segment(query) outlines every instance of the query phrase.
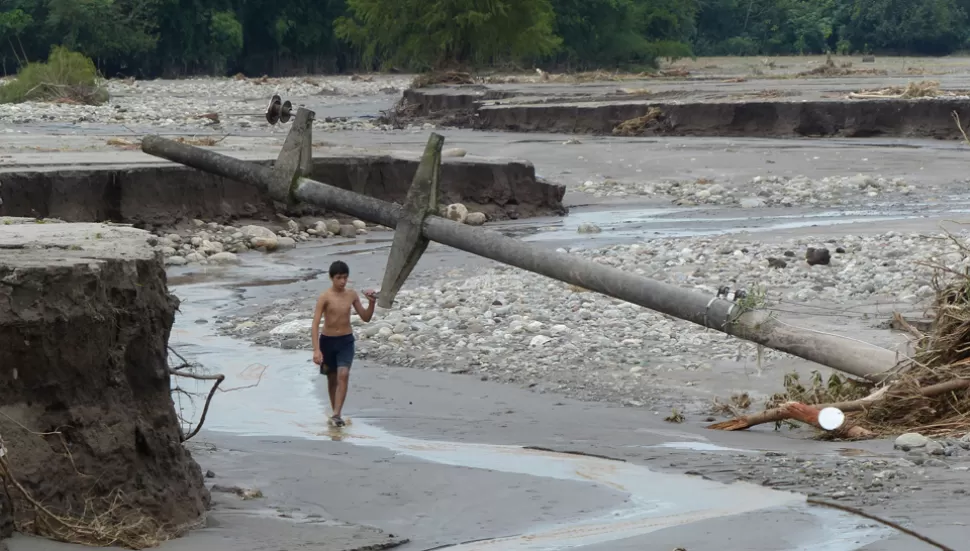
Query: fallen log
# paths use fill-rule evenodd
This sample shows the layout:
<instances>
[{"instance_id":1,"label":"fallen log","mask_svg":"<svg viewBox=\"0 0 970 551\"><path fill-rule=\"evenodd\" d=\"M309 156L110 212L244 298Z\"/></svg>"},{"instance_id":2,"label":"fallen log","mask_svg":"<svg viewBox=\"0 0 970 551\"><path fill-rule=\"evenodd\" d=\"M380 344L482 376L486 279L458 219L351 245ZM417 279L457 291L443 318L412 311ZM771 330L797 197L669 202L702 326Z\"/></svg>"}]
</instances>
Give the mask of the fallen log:
<instances>
[{"instance_id":1,"label":"fallen log","mask_svg":"<svg viewBox=\"0 0 970 551\"><path fill-rule=\"evenodd\" d=\"M709 425L708 429L731 431L744 430L758 425L789 420L797 420L821 428L818 422L818 412L825 408L835 408L845 412L862 411L871 406L888 399L891 386L887 386L862 399L835 403L812 405L790 402L768 410ZM970 389L970 379L957 379L919 389L919 395L928 398L959 390ZM845 425L838 430L847 437L854 438L872 437L873 433L864 428L852 425Z\"/></svg>"}]
</instances>

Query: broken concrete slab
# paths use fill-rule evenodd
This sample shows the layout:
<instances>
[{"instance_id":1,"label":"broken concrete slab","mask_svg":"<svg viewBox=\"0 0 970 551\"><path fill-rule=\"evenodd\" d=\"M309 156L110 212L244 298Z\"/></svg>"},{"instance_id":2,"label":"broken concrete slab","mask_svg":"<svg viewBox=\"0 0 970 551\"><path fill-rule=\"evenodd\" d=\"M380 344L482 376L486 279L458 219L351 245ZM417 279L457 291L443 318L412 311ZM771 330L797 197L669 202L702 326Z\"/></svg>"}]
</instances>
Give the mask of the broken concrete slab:
<instances>
[{"instance_id":1,"label":"broken concrete slab","mask_svg":"<svg viewBox=\"0 0 970 551\"><path fill-rule=\"evenodd\" d=\"M149 546L203 524L210 498L198 465L181 443L180 425L170 393L167 344L178 300L168 292L161 257L149 245L150 233L132 228L97 224L36 223L7 218L0 221L0 431L5 449L1 471L13 508L3 508L19 532L96 545L108 542L135 547Z\"/></svg>"},{"instance_id":2,"label":"broken concrete slab","mask_svg":"<svg viewBox=\"0 0 970 551\"><path fill-rule=\"evenodd\" d=\"M657 120L644 121L637 132L624 135L791 137L897 137L962 139L962 134L953 117L955 111L963 121L970 120L970 105L965 97L906 99L845 99L841 94L827 100L816 93L808 100L796 96L773 100L753 94L725 98L726 91L710 97L685 91L686 98L673 99L674 91L618 94L614 92L606 95L602 89L587 88L585 96L581 90L559 91L534 87L528 96L507 90L500 92L446 89L408 90L398 112L405 120L443 119L458 127L523 132L548 132L578 134L611 134L619 124L644 116L652 109L659 110ZM729 89L731 85L721 83L722 88Z\"/></svg>"},{"instance_id":3,"label":"broken concrete slab","mask_svg":"<svg viewBox=\"0 0 970 551\"><path fill-rule=\"evenodd\" d=\"M134 161L113 164L109 161L83 166L22 166L0 170L0 216L54 217L71 222L125 222L147 227L168 226L193 219L224 222L236 218L272 219L279 211L293 216L323 214L302 204L288 209L250 185L207 174L171 163L145 162L148 156L119 155L115 157ZM562 203L566 187L537 179L532 163L525 161L466 156L445 159L442 165L442 203L465 203L470 209L486 213L493 220L566 213ZM418 155L405 152L377 152L343 148L323 148L315 151L310 178L390 202L403 202L418 165ZM272 160L256 158L254 162L272 164Z\"/></svg>"}]
</instances>

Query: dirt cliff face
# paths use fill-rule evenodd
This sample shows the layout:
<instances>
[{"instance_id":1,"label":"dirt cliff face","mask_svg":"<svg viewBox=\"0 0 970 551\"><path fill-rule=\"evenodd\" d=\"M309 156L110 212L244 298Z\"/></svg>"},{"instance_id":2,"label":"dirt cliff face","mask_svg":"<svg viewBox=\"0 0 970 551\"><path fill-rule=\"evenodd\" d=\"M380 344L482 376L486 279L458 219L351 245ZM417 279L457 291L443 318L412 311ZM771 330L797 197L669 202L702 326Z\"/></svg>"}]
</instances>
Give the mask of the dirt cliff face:
<instances>
[{"instance_id":1,"label":"dirt cliff face","mask_svg":"<svg viewBox=\"0 0 970 551\"><path fill-rule=\"evenodd\" d=\"M45 513L37 516L38 505L81 526L110 521L115 530L128 527L132 539L144 534L144 543L173 536L204 521L209 498L199 466L181 444L179 423L170 394L166 347L178 300L167 291L162 262L147 245L148 232L93 224L0 224L0 433L6 448L4 480L13 506L13 521L19 531L60 538L74 531ZM0 502L0 530L9 525L11 508ZM86 537L97 539L97 530Z\"/></svg>"}]
</instances>

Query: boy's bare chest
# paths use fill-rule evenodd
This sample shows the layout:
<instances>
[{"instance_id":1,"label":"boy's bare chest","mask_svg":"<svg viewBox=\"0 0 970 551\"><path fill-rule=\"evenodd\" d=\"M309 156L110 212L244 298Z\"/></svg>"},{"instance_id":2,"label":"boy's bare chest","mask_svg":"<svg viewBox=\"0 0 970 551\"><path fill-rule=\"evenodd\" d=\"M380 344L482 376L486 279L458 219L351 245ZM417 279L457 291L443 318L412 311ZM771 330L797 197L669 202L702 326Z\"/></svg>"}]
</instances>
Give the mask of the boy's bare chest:
<instances>
[{"instance_id":1,"label":"boy's bare chest","mask_svg":"<svg viewBox=\"0 0 970 551\"><path fill-rule=\"evenodd\" d=\"M330 316L334 317L343 316L349 316L353 301L352 297L337 296L335 297L329 297L326 302L324 310L325 316Z\"/></svg>"}]
</instances>

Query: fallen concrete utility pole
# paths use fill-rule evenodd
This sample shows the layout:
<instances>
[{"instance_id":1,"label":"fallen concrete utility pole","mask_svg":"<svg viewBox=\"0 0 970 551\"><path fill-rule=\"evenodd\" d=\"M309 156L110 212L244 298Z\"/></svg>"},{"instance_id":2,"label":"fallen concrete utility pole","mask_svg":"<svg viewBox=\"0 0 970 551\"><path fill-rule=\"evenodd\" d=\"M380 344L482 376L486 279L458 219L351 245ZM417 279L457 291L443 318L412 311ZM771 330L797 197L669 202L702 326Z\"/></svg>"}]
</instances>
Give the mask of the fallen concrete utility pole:
<instances>
[{"instance_id":1,"label":"fallen concrete utility pole","mask_svg":"<svg viewBox=\"0 0 970 551\"><path fill-rule=\"evenodd\" d=\"M570 255L541 249L486 229L468 226L437 216L441 155L444 138L436 133L431 136L403 207L306 178L310 168L313 112L300 108L274 167L259 165L155 136L147 136L142 142L143 152L210 173L254 185L277 201L293 204L298 201L351 215L367 221L396 229L378 304L388 309L430 240L632 303L812 361L855 376L880 382L898 362L895 352L856 340L786 324L769 311L746 308L743 303L729 301L647 278Z\"/></svg>"}]
</instances>

